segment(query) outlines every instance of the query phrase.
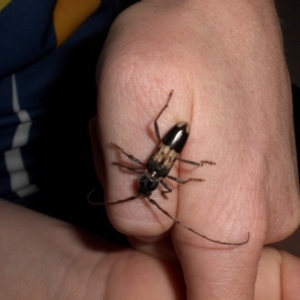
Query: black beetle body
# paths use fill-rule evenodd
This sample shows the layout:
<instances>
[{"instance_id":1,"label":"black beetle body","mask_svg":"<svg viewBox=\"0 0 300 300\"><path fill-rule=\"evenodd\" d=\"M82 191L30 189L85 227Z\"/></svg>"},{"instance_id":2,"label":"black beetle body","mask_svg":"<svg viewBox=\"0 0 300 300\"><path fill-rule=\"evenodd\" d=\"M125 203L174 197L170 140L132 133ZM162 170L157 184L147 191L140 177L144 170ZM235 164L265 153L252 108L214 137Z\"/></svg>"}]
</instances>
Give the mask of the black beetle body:
<instances>
[{"instance_id":1,"label":"black beetle body","mask_svg":"<svg viewBox=\"0 0 300 300\"><path fill-rule=\"evenodd\" d=\"M157 207L162 212L180 226L201 237L212 242L225 245L242 245L248 243L251 234L248 231L248 236L246 240L237 243L227 242L212 239L200 233L189 227L171 215L164 209L153 199L150 198L151 194L161 185L166 189L161 191L163 198L167 199L166 194L173 191L163 179L167 178L177 182L177 183L184 184L191 181L196 181L200 182L205 180L198 178L190 178L186 180L168 175L177 159L182 162L197 166L202 166L205 164L214 165L214 162L205 160L204 161L196 162L183 159L179 157L187 141L190 130L189 124L183 121L178 123L170 129L163 139L160 138L159 128L157 122L162 113L166 109L173 94L173 91L171 91L168 98L167 103L160 112L154 122L154 127L156 136L159 142L159 145L147 163L145 164L132 155L125 152L122 148L111 142L112 147L121 152L131 160L144 168L137 168L124 165L118 162L112 162L112 164L134 172L144 173L140 177L138 183L138 194L125 199L104 203L104 205L112 205L134 200L142 196L146 197L150 203Z\"/></svg>"}]
</instances>

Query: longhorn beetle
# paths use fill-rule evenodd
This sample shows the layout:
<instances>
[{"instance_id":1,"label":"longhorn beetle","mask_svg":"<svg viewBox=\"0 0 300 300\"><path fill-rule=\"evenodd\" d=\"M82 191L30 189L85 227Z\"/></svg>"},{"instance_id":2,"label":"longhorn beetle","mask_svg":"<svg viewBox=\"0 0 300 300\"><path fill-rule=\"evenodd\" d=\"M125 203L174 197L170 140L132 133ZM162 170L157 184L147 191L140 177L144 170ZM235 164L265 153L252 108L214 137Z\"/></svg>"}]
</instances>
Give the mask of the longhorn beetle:
<instances>
[{"instance_id":1,"label":"longhorn beetle","mask_svg":"<svg viewBox=\"0 0 300 300\"><path fill-rule=\"evenodd\" d=\"M161 191L161 195L166 199L169 198L165 195L173 191L163 179L167 178L181 184L185 184L191 181L196 181L201 182L205 179L197 178L190 178L186 180L169 175L168 175L174 164L178 160L182 162L201 167L205 164L211 165L215 165L214 162L205 160L198 163L193 161L183 159L179 157L180 153L181 153L189 135L190 127L188 123L184 121L182 121L173 126L165 136L161 139L158 123L158 120L168 106L173 94L173 89L169 94L166 104L159 113L154 122L154 126L155 134L158 140L159 145L146 164L142 162L132 155L124 151L125 150L114 143L109 144L116 150L119 151L128 158L137 164L143 166L143 168L137 168L124 165L118 162L112 162L112 165L120 167L138 173L144 173L139 177L137 194L128 198L111 202L103 203L96 203L102 205L114 205L137 199L142 196L148 199L148 201L159 209L163 213L170 218L177 224L197 235L205 239L215 243L227 245L241 245L245 244L249 241L250 235L249 231L247 239L241 242L226 242L212 239L200 233L189 227L171 215L157 203L154 199L150 198L153 191L160 185L166 189ZM93 191L87 196L89 197Z\"/></svg>"}]
</instances>

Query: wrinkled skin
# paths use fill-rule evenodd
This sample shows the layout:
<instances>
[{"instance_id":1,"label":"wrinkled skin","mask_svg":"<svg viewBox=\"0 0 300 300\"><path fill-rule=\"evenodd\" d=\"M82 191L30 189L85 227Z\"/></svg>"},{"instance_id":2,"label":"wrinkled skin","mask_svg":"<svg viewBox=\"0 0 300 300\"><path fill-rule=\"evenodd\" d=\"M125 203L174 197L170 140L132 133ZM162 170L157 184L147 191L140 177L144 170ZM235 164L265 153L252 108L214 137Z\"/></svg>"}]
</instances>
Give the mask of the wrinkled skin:
<instances>
[{"instance_id":1,"label":"wrinkled skin","mask_svg":"<svg viewBox=\"0 0 300 300\"><path fill-rule=\"evenodd\" d=\"M204 177L205 183L192 182L185 185L171 184L173 191L166 202L158 192L152 195L169 213L194 229L212 238L223 241L236 242L246 240L248 230L251 236L248 244L238 247L228 247L208 242L177 226L172 227L171 236L176 255L182 267L187 289L187 299L253 299L257 270L264 245L284 239L299 226L298 177L296 163L289 77L285 62L279 22L273 4L267 1L254 3L238 2L232 7L231 1L192 1L180 2L144 1L132 7L117 19L111 31L99 63L98 72L99 104L97 123L97 138L101 147L95 153L99 176L106 192L107 201L123 199L136 194L135 180L139 176L110 165L113 160L127 162L126 157L122 157L107 146L113 141L141 160L147 160L157 144L153 130L153 121L166 102L170 90L174 89L174 94L169 107L159 120L160 130L164 133L177 122L183 120L191 123L191 134L181 157L193 160L209 159L216 162L216 166L204 166L198 169L180 163L171 173L181 178ZM117 229L127 235L135 248L159 257L163 256L163 239L174 223L144 199L142 199L107 207L111 222ZM265 250L263 258L273 257L273 263L278 265L283 258L272 250ZM285 288L283 284L270 299L280 298L280 290ZM102 165L106 175L101 175Z\"/></svg>"},{"instance_id":2,"label":"wrinkled skin","mask_svg":"<svg viewBox=\"0 0 300 300\"><path fill-rule=\"evenodd\" d=\"M206 178L204 183L191 182L185 185L170 184L174 190L166 201L157 193L153 193L153 198L172 215L196 230L214 239L236 242L244 240L250 231L250 241L242 246L234 247L211 243L178 226L172 227L173 222L144 199L107 207L111 222L119 230L127 235L134 249L126 249L103 241L70 225L4 202L0 202L0 260L0 299L240 299L292 299L299 288L300 268L299 257L263 246L287 238L299 226L299 208L298 179L292 121L290 84L284 56L280 29L273 2L269 1L237 1L233 6L231 1L140 1L121 14L112 27L98 65L97 81L99 91L98 114L90 126L96 168L108 202L126 198L135 194L137 174L125 172L109 163L115 160L128 162L108 146L111 141L116 143L141 160L146 160L157 145L153 129L153 121L164 104L171 89L175 91L170 105L159 121L160 131L164 133L177 122L183 120L191 123L191 134L181 157L197 161L204 159L215 161L216 165L196 168L180 163L171 171L172 175L185 179L189 177Z\"/></svg>"}]
</instances>

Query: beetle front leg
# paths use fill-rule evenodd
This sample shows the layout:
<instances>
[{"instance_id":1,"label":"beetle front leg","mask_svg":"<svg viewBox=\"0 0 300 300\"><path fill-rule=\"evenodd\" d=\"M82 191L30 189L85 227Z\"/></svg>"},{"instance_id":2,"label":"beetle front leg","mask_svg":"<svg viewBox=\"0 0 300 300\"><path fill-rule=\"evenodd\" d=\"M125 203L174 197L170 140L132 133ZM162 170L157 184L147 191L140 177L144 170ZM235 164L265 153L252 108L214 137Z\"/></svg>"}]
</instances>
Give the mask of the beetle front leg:
<instances>
[{"instance_id":1,"label":"beetle front leg","mask_svg":"<svg viewBox=\"0 0 300 300\"><path fill-rule=\"evenodd\" d=\"M172 191L172 189L168 186L166 182L164 182L161 178L160 183L164 186L162 187L166 188L166 191L161 191L161 196L162 194L163 198L167 200L169 198L164 194L168 193L171 193Z\"/></svg>"},{"instance_id":2,"label":"beetle front leg","mask_svg":"<svg viewBox=\"0 0 300 300\"><path fill-rule=\"evenodd\" d=\"M170 90L172 91L170 92L168 97L167 102L156 118L154 122L154 126L155 134L159 143L161 142L161 138L158 124L158 120L164 111L168 106L173 94L174 90Z\"/></svg>"},{"instance_id":3,"label":"beetle front leg","mask_svg":"<svg viewBox=\"0 0 300 300\"><path fill-rule=\"evenodd\" d=\"M179 159L179 161L193 165L195 165L201 167L205 164L213 165L217 164L215 162L211 161L205 160L198 162L196 162L180 158L177 158L178 161Z\"/></svg>"},{"instance_id":4,"label":"beetle front leg","mask_svg":"<svg viewBox=\"0 0 300 300\"><path fill-rule=\"evenodd\" d=\"M191 181L197 181L201 182L205 181L204 179L200 178L190 178L186 180L183 180L183 179L168 175L167 178L168 178L177 182L181 184L185 184Z\"/></svg>"}]
</instances>

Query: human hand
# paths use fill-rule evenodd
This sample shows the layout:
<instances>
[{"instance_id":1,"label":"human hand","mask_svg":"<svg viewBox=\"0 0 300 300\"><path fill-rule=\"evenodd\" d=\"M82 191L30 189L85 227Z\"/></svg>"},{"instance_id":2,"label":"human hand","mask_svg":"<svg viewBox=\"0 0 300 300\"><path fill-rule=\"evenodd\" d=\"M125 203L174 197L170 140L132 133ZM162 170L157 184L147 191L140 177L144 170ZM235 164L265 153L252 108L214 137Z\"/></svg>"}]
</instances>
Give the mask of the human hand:
<instances>
[{"instance_id":1,"label":"human hand","mask_svg":"<svg viewBox=\"0 0 300 300\"><path fill-rule=\"evenodd\" d=\"M203 184L193 182L183 185L171 184L173 191L166 202L157 192L152 195L165 210L192 228L214 239L231 242L239 242L247 239L247 231L251 234L249 242L245 245L236 247L221 245L209 242L178 226L172 228L171 235L176 254L182 267L187 289L187 299L253 299L255 290L257 300L266 291L271 300L293 291L285 289L285 284L292 280L295 272L284 272L279 267L282 256L274 250L263 249L264 245L284 239L299 226L299 211L298 180L292 118L290 84L284 56L279 23L273 3L267 1L255 3L238 2L233 6L231 1L190 1L186 2L144 1L131 7L118 18L112 27L98 67L99 106L97 130L101 148L94 143L96 162L100 179L105 189L108 202L126 198L137 193L135 181L138 176L110 165L111 161L120 160L120 156L108 146L113 141L141 160L147 160L157 145L153 130L153 121L165 103L170 89L175 91L169 107L158 122L163 133L180 120L188 121L191 125L190 137L182 154L183 158L194 160L208 159L217 162L215 167L194 168L181 164L172 172L181 178L202 177L206 180ZM116 228L127 235L135 248L153 255L165 257L171 245L163 238L174 223L144 199L107 207L109 217ZM262 285L267 279L279 281L283 285L270 290L270 285ZM281 263L299 267L299 260L291 257ZM258 281L255 285L260 256L262 259L259 270L271 270L258 273ZM270 266L278 267L275 274Z\"/></svg>"},{"instance_id":2,"label":"human hand","mask_svg":"<svg viewBox=\"0 0 300 300\"><path fill-rule=\"evenodd\" d=\"M0 299L11 300L28 299L48 300L53 299L57 300L114 299L143 299L145 295L151 295L152 299L184 299L184 285L179 265L163 261L131 249L127 249L102 240L98 237L70 224L9 203L5 201L0 201Z\"/></svg>"}]
</instances>

